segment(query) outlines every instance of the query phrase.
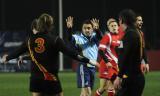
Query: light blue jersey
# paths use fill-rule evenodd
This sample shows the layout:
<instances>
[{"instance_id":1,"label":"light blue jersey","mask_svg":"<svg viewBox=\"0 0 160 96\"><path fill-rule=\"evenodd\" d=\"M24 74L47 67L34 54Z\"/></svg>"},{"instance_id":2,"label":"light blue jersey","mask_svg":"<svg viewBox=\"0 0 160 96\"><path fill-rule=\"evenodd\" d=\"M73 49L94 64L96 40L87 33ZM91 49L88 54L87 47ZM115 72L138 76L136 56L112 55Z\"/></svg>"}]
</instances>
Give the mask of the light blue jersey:
<instances>
[{"instance_id":1,"label":"light blue jersey","mask_svg":"<svg viewBox=\"0 0 160 96\"><path fill-rule=\"evenodd\" d=\"M76 34L72 35L75 40L75 44L81 47L82 48L82 52L83 56L87 57L88 58L93 60L97 60L98 52L98 45L96 44L98 44L96 36L96 33L93 33L91 37L89 38L91 39L89 39L81 33L82 34ZM90 64L87 64L87 67L96 67Z\"/></svg>"}]
</instances>

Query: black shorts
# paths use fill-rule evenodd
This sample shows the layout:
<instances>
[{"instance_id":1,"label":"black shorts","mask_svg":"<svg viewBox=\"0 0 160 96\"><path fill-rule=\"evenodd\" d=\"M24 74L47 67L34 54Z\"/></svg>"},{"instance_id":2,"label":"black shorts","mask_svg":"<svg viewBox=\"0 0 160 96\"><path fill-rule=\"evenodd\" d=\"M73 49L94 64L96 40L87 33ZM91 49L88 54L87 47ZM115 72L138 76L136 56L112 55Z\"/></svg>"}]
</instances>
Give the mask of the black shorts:
<instances>
[{"instance_id":1,"label":"black shorts","mask_svg":"<svg viewBox=\"0 0 160 96\"><path fill-rule=\"evenodd\" d=\"M130 78L126 78L122 80L121 88L122 87L119 91L118 91L116 96L142 96L142 94L144 87L145 83L145 79L143 74L139 74Z\"/></svg>"},{"instance_id":2,"label":"black shorts","mask_svg":"<svg viewBox=\"0 0 160 96\"><path fill-rule=\"evenodd\" d=\"M30 81L30 91L33 92L38 92L43 94L54 95L62 92L62 89L61 84L59 80L55 81L50 81L41 79L33 78L31 76Z\"/></svg>"}]
</instances>

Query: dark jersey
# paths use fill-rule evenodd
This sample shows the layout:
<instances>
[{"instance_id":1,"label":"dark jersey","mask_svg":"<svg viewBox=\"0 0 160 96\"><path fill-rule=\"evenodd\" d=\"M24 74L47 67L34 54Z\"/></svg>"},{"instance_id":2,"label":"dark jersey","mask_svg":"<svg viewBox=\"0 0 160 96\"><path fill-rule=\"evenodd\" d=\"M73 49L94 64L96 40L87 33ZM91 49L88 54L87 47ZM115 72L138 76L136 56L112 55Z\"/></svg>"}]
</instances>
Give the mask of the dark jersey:
<instances>
[{"instance_id":1,"label":"dark jersey","mask_svg":"<svg viewBox=\"0 0 160 96\"><path fill-rule=\"evenodd\" d=\"M141 74L140 66L143 55L142 37L138 31L137 31L135 27L129 27L131 28L127 28L124 36L122 40L123 44L123 48L122 51L119 56L119 69L120 67L119 77L121 77L125 74L129 76L132 75Z\"/></svg>"},{"instance_id":2,"label":"dark jersey","mask_svg":"<svg viewBox=\"0 0 160 96\"><path fill-rule=\"evenodd\" d=\"M28 42L23 43L21 47L16 51L8 56L7 59L8 60L18 57L21 54L27 51L29 52L32 59L31 70L31 76L33 76L38 75L35 77L43 78L43 75L47 72L52 74L57 75L59 69L58 60L59 53L60 51L65 54L68 55L73 58L80 61L87 63L89 62L89 59L88 59L84 57L79 57L77 53L73 50L67 48L62 39L61 39L57 36L50 35L49 33L45 33L41 32L34 35L33 35L26 41ZM42 72L43 71L45 72Z\"/></svg>"},{"instance_id":3,"label":"dark jersey","mask_svg":"<svg viewBox=\"0 0 160 96\"><path fill-rule=\"evenodd\" d=\"M147 51L146 53L145 42L145 38L144 34L140 29L139 31L141 34L143 41L142 39L143 43L143 59L145 64L148 64Z\"/></svg>"}]
</instances>

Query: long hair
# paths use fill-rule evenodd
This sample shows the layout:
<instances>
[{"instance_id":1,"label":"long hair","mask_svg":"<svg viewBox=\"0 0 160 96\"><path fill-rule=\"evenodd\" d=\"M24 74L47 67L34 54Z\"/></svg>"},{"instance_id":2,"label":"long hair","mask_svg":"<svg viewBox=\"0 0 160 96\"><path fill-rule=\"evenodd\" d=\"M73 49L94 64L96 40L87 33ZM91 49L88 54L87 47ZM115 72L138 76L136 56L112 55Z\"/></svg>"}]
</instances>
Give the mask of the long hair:
<instances>
[{"instance_id":1,"label":"long hair","mask_svg":"<svg viewBox=\"0 0 160 96\"><path fill-rule=\"evenodd\" d=\"M37 18L33 20L31 24L31 30L36 29L37 31L38 27L38 19Z\"/></svg>"},{"instance_id":2,"label":"long hair","mask_svg":"<svg viewBox=\"0 0 160 96\"><path fill-rule=\"evenodd\" d=\"M48 32L52 31L53 27L53 17L51 15L44 13L38 18L38 31L41 32Z\"/></svg>"}]
</instances>

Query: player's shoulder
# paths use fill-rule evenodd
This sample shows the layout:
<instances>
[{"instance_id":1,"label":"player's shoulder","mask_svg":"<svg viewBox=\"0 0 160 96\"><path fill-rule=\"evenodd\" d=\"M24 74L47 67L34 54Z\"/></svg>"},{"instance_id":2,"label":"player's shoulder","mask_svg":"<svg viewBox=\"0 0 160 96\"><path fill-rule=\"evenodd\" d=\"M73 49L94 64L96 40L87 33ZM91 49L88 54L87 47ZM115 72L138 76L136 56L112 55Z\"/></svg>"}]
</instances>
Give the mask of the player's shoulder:
<instances>
[{"instance_id":1,"label":"player's shoulder","mask_svg":"<svg viewBox=\"0 0 160 96\"><path fill-rule=\"evenodd\" d=\"M80 41L84 39L84 35L83 37L82 33L78 33L73 35L72 34L73 38L77 41Z\"/></svg>"},{"instance_id":2,"label":"player's shoulder","mask_svg":"<svg viewBox=\"0 0 160 96\"><path fill-rule=\"evenodd\" d=\"M61 38L57 35L50 34L46 34L46 37L45 38L49 41L53 43L54 42L58 40L59 39Z\"/></svg>"},{"instance_id":3,"label":"player's shoulder","mask_svg":"<svg viewBox=\"0 0 160 96\"><path fill-rule=\"evenodd\" d=\"M48 33L47 35L46 33L46 37L49 39L53 39L57 37L59 35L54 35L50 33Z\"/></svg>"},{"instance_id":4,"label":"player's shoulder","mask_svg":"<svg viewBox=\"0 0 160 96\"><path fill-rule=\"evenodd\" d=\"M111 35L109 32L106 32L103 36L103 38L105 38L109 39Z\"/></svg>"},{"instance_id":5,"label":"player's shoulder","mask_svg":"<svg viewBox=\"0 0 160 96\"><path fill-rule=\"evenodd\" d=\"M77 32L71 36L75 37L81 37L81 33L80 32Z\"/></svg>"}]
</instances>

